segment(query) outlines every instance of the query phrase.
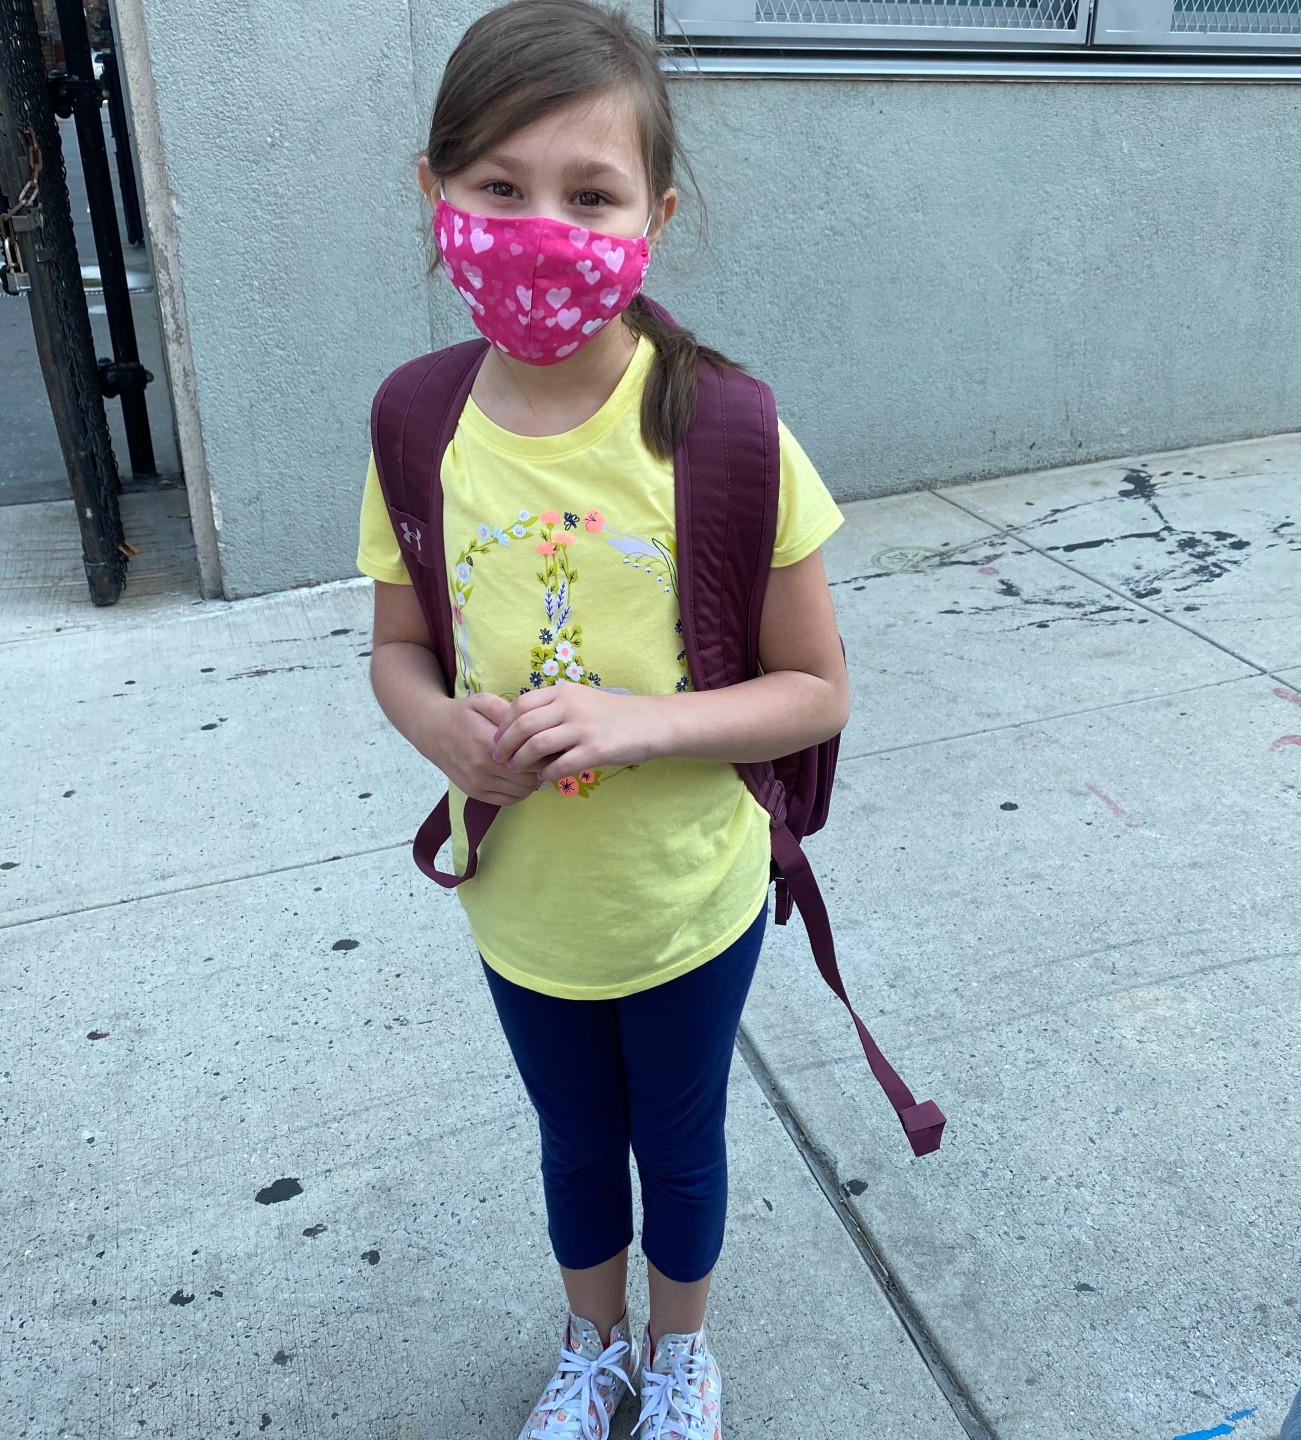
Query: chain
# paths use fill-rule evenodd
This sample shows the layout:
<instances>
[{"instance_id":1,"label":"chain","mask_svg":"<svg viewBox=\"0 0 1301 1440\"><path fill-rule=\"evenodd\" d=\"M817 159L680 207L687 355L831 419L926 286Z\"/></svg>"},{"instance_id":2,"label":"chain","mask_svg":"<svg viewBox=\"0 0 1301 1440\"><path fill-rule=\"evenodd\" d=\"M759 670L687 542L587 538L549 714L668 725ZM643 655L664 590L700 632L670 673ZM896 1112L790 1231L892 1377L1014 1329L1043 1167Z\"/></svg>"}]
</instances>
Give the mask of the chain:
<instances>
[{"instance_id":1,"label":"chain","mask_svg":"<svg viewBox=\"0 0 1301 1440\"><path fill-rule=\"evenodd\" d=\"M21 213L32 208L39 196L39 179L43 166L43 159L34 130L22 126L21 133L27 144L29 176L14 204L0 215L0 291L11 297L19 297L30 284L11 222Z\"/></svg>"},{"instance_id":2,"label":"chain","mask_svg":"<svg viewBox=\"0 0 1301 1440\"><path fill-rule=\"evenodd\" d=\"M28 156L29 178L23 187L16 201L10 209L0 214L0 225L4 225L21 212L32 207L39 194L39 177L43 167L43 158L34 131L28 127L22 127L21 133L27 142Z\"/></svg>"}]
</instances>

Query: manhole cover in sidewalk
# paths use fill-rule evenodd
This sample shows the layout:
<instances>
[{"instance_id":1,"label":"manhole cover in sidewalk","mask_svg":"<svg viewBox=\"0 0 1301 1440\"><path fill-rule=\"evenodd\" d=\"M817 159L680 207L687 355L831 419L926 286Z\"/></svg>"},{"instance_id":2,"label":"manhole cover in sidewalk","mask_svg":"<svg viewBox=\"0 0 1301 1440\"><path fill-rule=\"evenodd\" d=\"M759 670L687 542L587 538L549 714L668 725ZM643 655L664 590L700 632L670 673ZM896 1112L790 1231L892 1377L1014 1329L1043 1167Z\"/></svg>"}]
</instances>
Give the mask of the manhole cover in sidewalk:
<instances>
[{"instance_id":1,"label":"manhole cover in sidewalk","mask_svg":"<svg viewBox=\"0 0 1301 1440\"><path fill-rule=\"evenodd\" d=\"M872 565L881 571L894 572L920 569L936 557L942 556L945 552L934 548L921 546L897 546L880 551L872 557Z\"/></svg>"}]
</instances>

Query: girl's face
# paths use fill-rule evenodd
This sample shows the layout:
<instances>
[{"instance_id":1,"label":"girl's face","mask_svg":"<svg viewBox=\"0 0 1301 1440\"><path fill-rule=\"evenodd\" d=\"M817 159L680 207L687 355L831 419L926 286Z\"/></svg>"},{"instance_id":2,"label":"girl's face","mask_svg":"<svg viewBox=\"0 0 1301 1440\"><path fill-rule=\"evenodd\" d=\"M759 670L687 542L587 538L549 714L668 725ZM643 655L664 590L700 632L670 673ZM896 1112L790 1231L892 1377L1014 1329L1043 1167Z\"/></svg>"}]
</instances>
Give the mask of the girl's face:
<instances>
[{"instance_id":1,"label":"girl's face","mask_svg":"<svg viewBox=\"0 0 1301 1440\"><path fill-rule=\"evenodd\" d=\"M543 217L623 238L641 236L649 218L652 244L676 207L676 193L670 190L652 206L636 120L631 105L621 96L611 94L569 105L513 133L493 151L442 184L448 203L475 214L499 217ZM439 184L424 156L419 163L419 180L432 206L438 198Z\"/></svg>"}]
</instances>

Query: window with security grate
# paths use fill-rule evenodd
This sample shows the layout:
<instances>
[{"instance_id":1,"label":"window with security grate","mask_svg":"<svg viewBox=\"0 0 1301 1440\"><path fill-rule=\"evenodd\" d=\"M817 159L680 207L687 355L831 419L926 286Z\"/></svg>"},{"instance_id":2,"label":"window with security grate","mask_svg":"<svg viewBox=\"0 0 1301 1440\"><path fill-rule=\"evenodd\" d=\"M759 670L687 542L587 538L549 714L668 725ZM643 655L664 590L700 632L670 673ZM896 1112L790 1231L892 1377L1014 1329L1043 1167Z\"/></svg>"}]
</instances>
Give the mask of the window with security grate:
<instances>
[{"instance_id":1,"label":"window with security grate","mask_svg":"<svg viewBox=\"0 0 1301 1440\"><path fill-rule=\"evenodd\" d=\"M1301 0L1278 0L1274 3L1252 4L1245 0L1219 5L1209 5L1203 0L1175 0L1171 28L1177 33L1235 34L1243 32L1253 34L1301 34Z\"/></svg>"},{"instance_id":2,"label":"window with security grate","mask_svg":"<svg viewBox=\"0 0 1301 1440\"><path fill-rule=\"evenodd\" d=\"M1074 0L759 0L754 17L759 25L833 25L890 25L966 28L1071 30L1075 26L1078 7Z\"/></svg>"},{"instance_id":3,"label":"window with security grate","mask_svg":"<svg viewBox=\"0 0 1301 1440\"><path fill-rule=\"evenodd\" d=\"M1301 0L1098 0L1093 43L1108 47L1121 46L1150 48L1197 48L1221 51L1275 51L1286 54L1301 49Z\"/></svg>"},{"instance_id":4,"label":"window with security grate","mask_svg":"<svg viewBox=\"0 0 1301 1440\"><path fill-rule=\"evenodd\" d=\"M976 45L1033 46L1057 48L1156 51L1203 47L1225 53L1275 51L1283 55L1301 48L1301 0L662 0L661 35L671 48L675 40L696 50L860 51L933 48L968 48Z\"/></svg>"}]
</instances>

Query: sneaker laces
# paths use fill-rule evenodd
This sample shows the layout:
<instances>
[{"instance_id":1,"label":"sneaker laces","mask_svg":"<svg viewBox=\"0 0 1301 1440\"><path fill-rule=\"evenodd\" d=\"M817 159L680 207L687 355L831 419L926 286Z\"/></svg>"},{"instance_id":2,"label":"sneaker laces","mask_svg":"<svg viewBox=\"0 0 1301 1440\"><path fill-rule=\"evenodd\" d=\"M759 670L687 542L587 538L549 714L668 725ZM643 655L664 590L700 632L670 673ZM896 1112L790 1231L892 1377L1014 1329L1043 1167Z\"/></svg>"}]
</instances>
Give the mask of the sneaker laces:
<instances>
[{"instance_id":1,"label":"sneaker laces","mask_svg":"<svg viewBox=\"0 0 1301 1440\"><path fill-rule=\"evenodd\" d=\"M592 1424L591 1412L594 1405L599 1415L605 1412L604 1401L595 1393L597 1380L601 1372L609 1373L633 1391L633 1386L625 1370L617 1363L631 1348L627 1341L619 1340L606 1347L598 1356L590 1360L562 1346L557 1372L542 1398L541 1406L547 1411L544 1426L529 1431L529 1440L601 1440L605 1440L606 1430L597 1431ZM556 1411L567 1411L564 1421L556 1419Z\"/></svg>"},{"instance_id":2,"label":"sneaker laces","mask_svg":"<svg viewBox=\"0 0 1301 1440\"><path fill-rule=\"evenodd\" d=\"M706 1361L700 1357L688 1354L674 1357L667 1373L643 1369L641 1390L642 1414L632 1433L636 1434L644 1425L648 1427L645 1440L693 1440L706 1435L706 1421L700 1396L700 1389L708 1368Z\"/></svg>"}]
</instances>

